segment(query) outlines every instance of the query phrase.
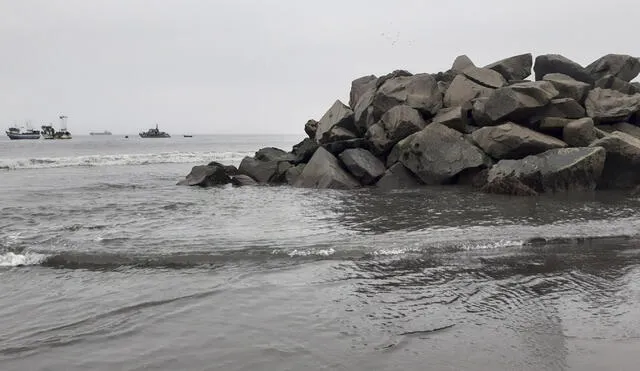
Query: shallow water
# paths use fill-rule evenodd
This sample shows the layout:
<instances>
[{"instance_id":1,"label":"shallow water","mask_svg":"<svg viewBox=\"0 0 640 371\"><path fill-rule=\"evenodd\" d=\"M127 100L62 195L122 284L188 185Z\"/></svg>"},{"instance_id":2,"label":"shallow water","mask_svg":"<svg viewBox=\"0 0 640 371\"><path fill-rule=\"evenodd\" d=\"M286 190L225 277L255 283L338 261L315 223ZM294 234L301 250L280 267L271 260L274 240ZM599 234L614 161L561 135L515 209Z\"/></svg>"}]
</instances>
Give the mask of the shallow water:
<instances>
[{"instance_id":1,"label":"shallow water","mask_svg":"<svg viewBox=\"0 0 640 371\"><path fill-rule=\"evenodd\" d=\"M243 157L268 144L288 149L302 137L233 137L211 136L149 140L115 137L77 137L70 141L0 142L0 354L2 370L158 369L163 370L291 370L310 369L565 370L636 369L634 350L640 346L640 208L640 200L618 192L521 198L483 195L464 188L451 187L389 192L366 189L352 192L266 187L200 189L174 186L194 165L216 160L237 165Z\"/></svg>"}]
</instances>

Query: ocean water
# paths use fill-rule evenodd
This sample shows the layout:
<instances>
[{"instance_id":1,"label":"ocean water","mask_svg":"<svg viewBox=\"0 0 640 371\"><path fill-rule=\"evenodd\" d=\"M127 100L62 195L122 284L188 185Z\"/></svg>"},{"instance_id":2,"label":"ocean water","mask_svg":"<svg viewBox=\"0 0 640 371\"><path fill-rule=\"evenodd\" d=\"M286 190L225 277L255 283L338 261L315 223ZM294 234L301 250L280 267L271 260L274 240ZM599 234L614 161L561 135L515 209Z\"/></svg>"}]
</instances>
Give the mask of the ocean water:
<instances>
[{"instance_id":1,"label":"ocean water","mask_svg":"<svg viewBox=\"0 0 640 371\"><path fill-rule=\"evenodd\" d=\"M296 189L284 186L193 188L174 185L194 166L214 160L237 166L242 158L267 145L289 150L302 136L195 136L191 138L150 139L116 136L76 137L69 141L0 141L0 370L572 370L636 370L640 340L640 199L621 192L518 198L480 194L464 188L439 187L389 192L366 189L351 191Z\"/></svg>"}]
</instances>

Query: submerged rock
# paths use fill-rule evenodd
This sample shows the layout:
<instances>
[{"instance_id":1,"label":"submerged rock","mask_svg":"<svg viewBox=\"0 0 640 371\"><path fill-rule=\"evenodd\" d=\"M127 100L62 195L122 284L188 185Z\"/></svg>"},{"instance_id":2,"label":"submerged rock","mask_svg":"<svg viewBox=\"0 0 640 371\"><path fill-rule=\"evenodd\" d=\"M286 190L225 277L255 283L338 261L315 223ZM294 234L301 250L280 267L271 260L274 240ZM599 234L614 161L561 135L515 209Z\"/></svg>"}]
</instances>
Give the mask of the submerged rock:
<instances>
[{"instance_id":1,"label":"submerged rock","mask_svg":"<svg viewBox=\"0 0 640 371\"><path fill-rule=\"evenodd\" d=\"M376 187L386 190L398 189L413 188L421 186L422 184L415 176L412 172L408 170L405 166L400 163L396 163L386 170L381 179L376 183Z\"/></svg>"},{"instance_id":2,"label":"submerged rock","mask_svg":"<svg viewBox=\"0 0 640 371\"><path fill-rule=\"evenodd\" d=\"M178 185L184 185L193 186L208 187L227 184L231 182L231 178L227 174L224 167L215 165L212 166L206 165L194 166L189 174L185 178L185 179L178 182Z\"/></svg>"}]
</instances>

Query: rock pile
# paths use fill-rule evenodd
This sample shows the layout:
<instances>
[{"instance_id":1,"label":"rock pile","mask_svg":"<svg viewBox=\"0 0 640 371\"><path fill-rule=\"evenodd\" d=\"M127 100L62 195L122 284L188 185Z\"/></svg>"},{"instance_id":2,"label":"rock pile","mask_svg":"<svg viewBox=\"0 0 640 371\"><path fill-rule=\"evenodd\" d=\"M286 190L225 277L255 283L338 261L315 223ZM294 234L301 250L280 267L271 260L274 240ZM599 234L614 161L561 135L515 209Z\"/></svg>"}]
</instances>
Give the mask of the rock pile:
<instances>
[{"instance_id":1,"label":"rock pile","mask_svg":"<svg viewBox=\"0 0 640 371\"><path fill-rule=\"evenodd\" d=\"M467 56L457 57L450 70L434 74L414 74L400 69L383 76L365 76L352 81L348 105L336 100L319 121L309 120L304 127L308 137L288 152L274 148L263 148L252 157L245 157L237 170L217 163L195 167L181 184L208 186L219 184L287 184L298 187L349 189L364 186L372 186L387 189L442 184L471 184L487 192L520 195L533 195L545 192L604 189L631 189L640 185L640 83L630 82L640 74L640 59L627 55L609 54L584 67L560 55L540 55L534 61L531 54L522 54L478 68ZM533 69L536 81L526 80Z\"/></svg>"}]
</instances>

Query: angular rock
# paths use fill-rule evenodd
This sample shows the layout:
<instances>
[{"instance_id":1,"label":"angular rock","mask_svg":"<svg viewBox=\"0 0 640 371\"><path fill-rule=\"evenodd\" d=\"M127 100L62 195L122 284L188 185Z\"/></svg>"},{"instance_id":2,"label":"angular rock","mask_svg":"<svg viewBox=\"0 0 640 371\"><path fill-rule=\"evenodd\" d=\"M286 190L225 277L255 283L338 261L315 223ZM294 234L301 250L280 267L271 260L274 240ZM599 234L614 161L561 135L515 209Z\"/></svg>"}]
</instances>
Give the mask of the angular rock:
<instances>
[{"instance_id":1,"label":"angular rock","mask_svg":"<svg viewBox=\"0 0 640 371\"><path fill-rule=\"evenodd\" d=\"M438 72L437 74L433 75L437 82L441 82L447 84L447 87L459 73L453 70L448 70L444 72Z\"/></svg>"},{"instance_id":2,"label":"angular rock","mask_svg":"<svg viewBox=\"0 0 640 371\"><path fill-rule=\"evenodd\" d=\"M376 92L373 99L373 113L380 116L395 106L403 104L418 110L423 114L429 116L433 116L442 106L442 96L439 91L437 83L434 77L429 74L416 74L418 75L396 77L388 80L382 84Z\"/></svg>"},{"instance_id":3,"label":"angular rock","mask_svg":"<svg viewBox=\"0 0 640 371\"><path fill-rule=\"evenodd\" d=\"M430 185L451 183L460 172L466 169L490 166L491 160L478 148L465 139L462 134L441 124L433 123L422 130L406 138L398 143L392 151L400 162L412 172L423 182Z\"/></svg>"},{"instance_id":4,"label":"angular rock","mask_svg":"<svg viewBox=\"0 0 640 371\"><path fill-rule=\"evenodd\" d=\"M285 176L286 183L293 186L300 175L303 171L306 164L299 164L290 168L286 171Z\"/></svg>"},{"instance_id":5,"label":"angular rock","mask_svg":"<svg viewBox=\"0 0 640 371\"><path fill-rule=\"evenodd\" d=\"M294 156L291 162L295 164L304 163L308 162L311 157L315 152L319 146L316 141L310 138L305 138L303 141L293 146L291 154Z\"/></svg>"},{"instance_id":6,"label":"angular rock","mask_svg":"<svg viewBox=\"0 0 640 371\"><path fill-rule=\"evenodd\" d=\"M595 81L594 86L599 88L615 90L625 94L632 95L640 92L640 90L636 88L636 86L613 75L606 75L601 78Z\"/></svg>"},{"instance_id":7,"label":"angular rock","mask_svg":"<svg viewBox=\"0 0 640 371\"><path fill-rule=\"evenodd\" d=\"M249 157L245 157L241 162L239 169L239 174L247 175L260 183L268 183L277 177L278 165L279 161L261 161L254 158Z\"/></svg>"},{"instance_id":8,"label":"angular rock","mask_svg":"<svg viewBox=\"0 0 640 371\"><path fill-rule=\"evenodd\" d=\"M367 75L369 76L364 76L357 79L352 82L351 87L349 105L352 109L355 109L355 106L365 92L376 86L377 77L374 75Z\"/></svg>"},{"instance_id":9,"label":"angular rock","mask_svg":"<svg viewBox=\"0 0 640 371\"><path fill-rule=\"evenodd\" d=\"M583 147L581 148L565 148L553 149L537 155L527 157L520 160L501 160L489 170L487 187L495 187L494 190L506 187L508 189L523 189L516 184L519 182L536 192L581 191L587 191L594 190L604 168L606 153L602 147ZM524 189L525 193L529 192Z\"/></svg>"},{"instance_id":10,"label":"angular rock","mask_svg":"<svg viewBox=\"0 0 640 371\"><path fill-rule=\"evenodd\" d=\"M291 155L283 150L273 147L267 147L259 150L255 153L254 158L259 161L287 161L292 159Z\"/></svg>"},{"instance_id":11,"label":"angular rock","mask_svg":"<svg viewBox=\"0 0 640 371\"><path fill-rule=\"evenodd\" d=\"M353 149L347 149L339 155L340 159L351 174L363 184L366 185L370 185L376 182L379 178L383 176L386 170L384 164L370 152L361 148L355 148Z\"/></svg>"},{"instance_id":12,"label":"angular rock","mask_svg":"<svg viewBox=\"0 0 640 371\"><path fill-rule=\"evenodd\" d=\"M629 82L639 75L640 71L640 61L636 58L628 55L614 54L608 54L595 61L585 68L586 71L593 76L594 80L600 79L606 75L612 75L624 81Z\"/></svg>"},{"instance_id":13,"label":"angular rock","mask_svg":"<svg viewBox=\"0 0 640 371\"><path fill-rule=\"evenodd\" d=\"M571 77L576 80L591 84L594 80L590 74L586 70L586 69L577 63L563 56L556 54L549 54L536 57L534 66L535 78L537 81L542 80L544 76L550 73L560 73Z\"/></svg>"},{"instance_id":14,"label":"angular rock","mask_svg":"<svg viewBox=\"0 0 640 371\"><path fill-rule=\"evenodd\" d=\"M575 120L566 118L556 117L543 117L539 123L538 130L545 133L550 133L561 134L566 125Z\"/></svg>"},{"instance_id":15,"label":"angular rock","mask_svg":"<svg viewBox=\"0 0 640 371\"><path fill-rule=\"evenodd\" d=\"M487 97L493 93L496 89L489 88L476 83L463 75L458 75L452 82L446 92L444 98L444 107L450 107L461 106L477 98L483 97Z\"/></svg>"},{"instance_id":16,"label":"angular rock","mask_svg":"<svg viewBox=\"0 0 640 371\"><path fill-rule=\"evenodd\" d=\"M304 129L309 138L313 140L315 139L318 124L317 120L309 119L305 125Z\"/></svg>"},{"instance_id":17,"label":"angular rock","mask_svg":"<svg viewBox=\"0 0 640 371\"><path fill-rule=\"evenodd\" d=\"M577 119L582 118L586 116L586 112L584 108L576 101L572 98L555 98L557 99L552 99L550 103L546 106L544 111L542 114L546 117L558 117L572 119Z\"/></svg>"},{"instance_id":18,"label":"angular rock","mask_svg":"<svg viewBox=\"0 0 640 371\"><path fill-rule=\"evenodd\" d=\"M189 174L185 178L185 179L178 182L178 185L182 185L206 187L231 183L231 179L227 174L225 170L222 166L207 166L194 166Z\"/></svg>"},{"instance_id":19,"label":"angular rock","mask_svg":"<svg viewBox=\"0 0 640 371\"><path fill-rule=\"evenodd\" d=\"M256 185L258 184L255 180L248 176L243 174L239 174L232 177L231 176L231 181L232 185L237 186L245 186Z\"/></svg>"},{"instance_id":20,"label":"angular rock","mask_svg":"<svg viewBox=\"0 0 640 371\"><path fill-rule=\"evenodd\" d=\"M622 123L617 123L613 125L613 130L616 131L622 132L630 135L638 139L640 139L640 127L624 122L620 122Z\"/></svg>"},{"instance_id":21,"label":"angular rock","mask_svg":"<svg viewBox=\"0 0 640 371\"><path fill-rule=\"evenodd\" d=\"M374 111L373 102L375 94L377 89L374 87L364 92L356 104L354 108L354 119L355 125L360 132L366 132L367 129L376 122L378 118L374 116Z\"/></svg>"},{"instance_id":22,"label":"angular rock","mask_svg":"<svg viewBox=\"0 0 640 371\"><path fill-rule=\"evenodd\" d=\"M351 109L338 100L336 100L330 109L325 114L318 123L315 140L319 143L327 143L328 138L324 137L334 128L341 128L353 133L357 131L354 122L354 114Z\"/></svg>"},{"instance_id":23,"label":"angular rock","mask_svg":"<svg viewBox=\"0 0 640 371\"><path fill-rule=\"evenodd\" d=\"M341 167L338 159L321 146L312 157L308 164L304 168L302 172L293 185L297 187L312 188L351 189L358 187L360 183Z\"/></svg>"},{"instance_id":24,"label":"angular rock","mask_svg":"<svg viewBox=\"0 0 640 371\"><path fill-rule=\"evenodd\" d=\"M507 58L486 66L484 67L493 70L501 74L507 81L516 80L523 80L530 76L533 63L532 53L528 53Z\"/></svg>"},{"instance_id":25,"label":"angular rock","mask_svg":"<svg viewBox=\"0 0 640 371\"><path fill-rule=\"evenodd\" d=\"M630 135L616 131L609 135L592 143L590 147L603 147L606 151L606 160L602 177L598 186L604 189L628 189L633 188L640 184L640 140Z\"/></svg>"},{"instance_id":26,"label":"angular rock","mask_svg":"<svg viewBox=\"0 0 640 371\"><path fill-rule=\"evenodd\" d=\"M367 141L363 138L358 138L354 139L344 140L328 143L321 146L332 154L336 156L340 153L347 149L352 148L362 148L369 149Z\"/></svg>"},{"instance_id":27,"label":"angular rock","mask_svg":"<svg viewBox=\"0 0 640 371\"><path fill-rule=\"evenodd\" d=\"M474 63L471 60L467 55L459 55L454 61L451 70L457 73L461 73L464 70L469 67L475 67Z\"/></svg>"},{"instance_id":28,"label":"angular rock","mask_svg":"<svg viewBox=\"0 0 640 371\"><path fill-rule=\"evenodd\" d=\"M538 114L543 111L544 107L554 98L558 95L558 91L554 88L552 84L546 81L537 81L533 82L519 83L495 90L489 97L484 106L484 112L491 121L495 123L509 120L514 121L528 120L537 113Z\"/></svg>"},{"instance_id":29,"label":"angular rock","mask_svg":"<svg viewBox=\"0 0 640 371\"><path fill-rule=\"evenodd\" d=\"M587 115L592 118L598 123L625 121L634 113L640 110L640 94L632 95L627 95L614 90L607 89L595 88L589 92L585 103Z\"/></svg>"},{"instance_id":30,"label":"angular rock","mask_svg":"<svg viewBox=\"0 0 640 371\"><path fill-rule=\"evenodd\" d=\"M233 165L224 165L218 162L214 161L211 162L206 165L209 166L218 166L224 168L225 171L228 176L232 176L238 174L239 172L237 168Z\"/></svg>"},{"instance_id":31,"label":"angular rock","mask_svg":"<svg viewBox=\"0 0 640 371\"><path fill-rule=\"evenodd\" d=\"M397 163L387 169L381 179L376 183L376 187L386 190L399 189L413 188L421 186L422 184L405 166L400 163Z\"/></svg>"},{"instance_id":32,"label":"angular rock","mask_svg":"<svg viewBox=\"0 0 640 371\"><path fill-rule=\"evenodd\" d=\"M512 123L506 123L498 126L489 126L481 128L476 131L471 135L475 143L486 153L495 159L519 159L527 156L541 153L551 149L567 147L567 144L555 138L526 128Z\"/></svg>"},{"instance_id":33,"label":"angular rock","mask_svg":"<svg viewBox=\"0 0 640 371\"><path fill-rule=\"evenodd\" d=\"M544 76L542 80L550 82L559 92L558 98L571 98L580 103L583 103L588 93L591 89L591 85L587 83L573 79L572 77L559 73L549 73Z\"/></svg>"},{"instance_id":34,"label":"angular rock","mask_svg":"<svg viewBox=\"0 0 640 371\"><path fill-rule=\"evenodd\" d=\"M494 194L501 194L515 196L537 196L539 193L534 190L530 187L526 185L516 177L504 177L495 179L491 182L484 185L481 189L482 192Z\"/></svg>"},{"instance_id":35,"label":"angular rock","mask_svg":"<svg viewBox=\"0 0 640 371\"><path fill-rule=\"evenodd\" d=\"M423 129L426 125L418 111L410 107L403 105L394 107L385 113L377 124L370 127L365 136L371 144L372 149L376 154L383 155L387 153L397 142L418 131Z\"/></svg>"},{"instance_id":36,"label":"angular rock","mask_svg":"<svg viewBox=\"0 0 640 371\"><path fill-rule=\"evenodd\" d=\"M479 98L475 99L471 102L472 107L471 110L472 121L474 125L479 127L491 125L494 123L489 116L485 113L485 107L486 103L489 99L488 97Z\"/></svg>"},{"instance_id":37,"label":"angular rock","mask_svg":"<svg viewBox=\"0 0 640 371\"><path fill-rule=\"evenodd\" d=\"M472 81L478 84L489 88L496 89L507 85L507 82L503 76L499 73L491 69L485 68L481 68L473 66L469 66L462 71L465 76Z\"/></svg>"},{"instance_id":38,"label":"angular rock","mask_svg":"<svg viewBox=\"0 0 640 371\"><path fill-rule=\"evenodd\" d=\"M322 144L330 143L340 141L355 139L358 137L356 134L350 131L345 128L337 126L333 126L328 132L324 133L323 138L320 142Z\"/></svg>"},{"instance_id":39,"label":"angular rock","mask_svg":"<svg viewBox=\"0 0 640 371\"><path fill-rule=\"evenodd\" d=\"M379 88L385 83L389 80L392 79L399 77L409 77L413 76L413 74L405 70L394 70L394 71L378 78L376 82L376 89Z\"/></svg>"},{"instance_id":40,"label":"angular rock","mask_svg":"<svg viewBox=\"0 0 640 371\"><path fill-rule=\"evenodd\" d=\"M565 126L563 130L563 138L565 142L574 147L587 147L598 138L593 120L590 118L584 118L578 120L572 121Z\"/></svg>"},{"instance_id":41,"label":"angular rock","mask_svg":"<svg viewBox=\"0 0 640 371\"><path fill-rule=\"evenodd\" d=\"M466 110L463 116L463 108L459 106L458 107L444 108L439 111L432 121L434 123L439 123L458 131L463 133L466 132L468 120L466 116Z\"/></svg>"}]
</instances>

